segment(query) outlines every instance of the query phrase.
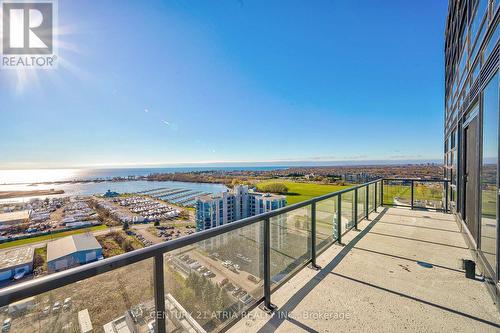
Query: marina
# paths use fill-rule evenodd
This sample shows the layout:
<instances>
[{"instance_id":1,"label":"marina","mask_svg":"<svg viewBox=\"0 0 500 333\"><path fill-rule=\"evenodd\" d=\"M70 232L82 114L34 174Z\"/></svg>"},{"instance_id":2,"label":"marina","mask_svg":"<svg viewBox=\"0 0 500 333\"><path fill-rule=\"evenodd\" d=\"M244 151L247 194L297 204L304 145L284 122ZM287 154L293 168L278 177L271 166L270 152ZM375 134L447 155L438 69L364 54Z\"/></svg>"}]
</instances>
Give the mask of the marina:
<instances>
[{"instance_id":1,"label":"marina","mask_svg":"<svg viewBox=\"0 0 500 333\"><path fill-rule=\"evenodd\" d=\"M7 199L0 199L0 204L29 202L31 199L58 198L78 196L84 196L101 195L107 192L108 190L122 194L131 194L146 195L167 201L177 194L201 191L205 193L218 193L228 191L227 187L221 184L166 181L153 181L131 180L118 182L108 181L101 182L81 183L49 184L41 184L34 186L23 184L0 185L0 191L13 191L46 190L54 189L54 191L63 190L63 194L31 196Z\"/></svg>"},{"instance_id":2,"label":"marina","mask_svg":"<svg viewBox=\"0 0 500 333\"><path fill-rule=\"evenodd\" d=\"M211 192L206 192L201 190L197 190L181 188L159 188L146 191L140 191L135 194L141 195L145 195L153 197L179 206L186 207L193 207L196 199L196 197L208 194Z\"/></svg>"}]
</instances>

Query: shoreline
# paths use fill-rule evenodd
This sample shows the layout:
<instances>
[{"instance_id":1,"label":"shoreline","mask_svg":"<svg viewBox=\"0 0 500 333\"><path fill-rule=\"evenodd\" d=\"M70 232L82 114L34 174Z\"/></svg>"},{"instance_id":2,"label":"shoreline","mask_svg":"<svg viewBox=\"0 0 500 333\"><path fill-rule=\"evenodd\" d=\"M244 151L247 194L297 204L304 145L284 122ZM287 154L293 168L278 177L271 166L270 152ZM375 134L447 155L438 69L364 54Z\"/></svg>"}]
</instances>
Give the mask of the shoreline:
<instances>
[{"instance_id":1,"label":"shoreline","mask_svg":"<svg viewBox=\"0 0 500 333\"><path fill-rule=\"evenodd\" d=\"M65 192L64 190L60 190L50 189L48 190L43 190L21 191L0 191L0 199L10 199L27 197L36 196L46 196L64 194Z\"/></svg>"}]
</instances>

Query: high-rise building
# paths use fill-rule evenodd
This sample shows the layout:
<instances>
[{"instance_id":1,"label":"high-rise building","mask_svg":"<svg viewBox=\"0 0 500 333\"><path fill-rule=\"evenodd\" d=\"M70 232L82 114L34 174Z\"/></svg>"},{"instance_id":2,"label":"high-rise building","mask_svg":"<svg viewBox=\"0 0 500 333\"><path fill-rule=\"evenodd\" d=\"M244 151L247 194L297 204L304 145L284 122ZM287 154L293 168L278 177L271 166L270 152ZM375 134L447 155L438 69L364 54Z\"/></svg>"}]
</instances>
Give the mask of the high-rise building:
<instances>
[{"instance_id":1,"label":"high-rise building","mask_svg":"<svg viewBox=\"0 0 500 333\"><path fill-rule=\"evenodd\" d=\"M469 244L475 251L476 261L481 267L491 291L499 297L499 244L498 240L499 194L499 176L498 172L499 158L499 56L499 39L500 29L499 0L472 0L466 1L450 0L445 36L445 177L451 180L451 189L449 194L450 206L466 232L466 237Z\"/></svg>"},{"instance_id":2,"label":"high-rise building","mask_svg":"<svg viewBox=\"0 0 500 333\"><path fill-rule=\"evenodd\" d=\"M286 206L286 196L255 192L248 189L248 186L238 185L232 191L198 197L195 204L196 210L196 226L198 231L208 229L248 217L271 211Z\"/></svg>"}]
</instances>

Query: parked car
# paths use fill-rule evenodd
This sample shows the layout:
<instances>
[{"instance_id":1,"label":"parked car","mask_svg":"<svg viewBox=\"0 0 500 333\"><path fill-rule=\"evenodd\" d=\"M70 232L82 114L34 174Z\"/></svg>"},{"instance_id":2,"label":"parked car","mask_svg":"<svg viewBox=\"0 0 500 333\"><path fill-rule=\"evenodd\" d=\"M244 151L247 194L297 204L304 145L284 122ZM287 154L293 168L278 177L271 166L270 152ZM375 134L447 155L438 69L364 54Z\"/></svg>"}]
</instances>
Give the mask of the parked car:
<instances>
[{"instance_id":1,"label":"parked car","mask_svg":"<svg viewBox=\"0 0 500 333\"><path fill-rule=\"evenodd\" d=\"M245 304L247 305L251 303L254 299L253 297L248 294L240 298L240 301Z\"/></svg>"},{"instance_id":2,"label":"parked car","mask_svg":"<svg viewBox=\"0 0 500 333\"><path fill-rule=\"evenodd\" d=\"M71 298L69 297L65 299L63 305L63 311L68 311L70 309L71 305Z\"/></svg>"},{"instance_id":3,"label":"parked car","mask_svg":"<svg viewBox=\"0 0 500 333\"><path fill-rule=\"evenodd\" d=\"M222 287L226 285L229 281L227 278L224 278L223 280L218 283L219 287Z\"/></svg>"},{"instance_id":4,"label":"parked car","mask_svg":"<svg viewBox=\"0 0 500 333\"><path fill-rule=\"evenodd\" d=\"M250 274L248 276L248 280L249 280L254 283L258 283L258 281L256 277Z\"/></svg>"},{"instance_id":5,"label":"parked car","mask_svg":"<svg viewBox=\"0 0 500 333\"><path fill-rule=\"evenodd\" d=\"M50 314L50 306L47 306L43 308L42 313L45 317L46 316Z\"/></svg>"},{"instance_id":6,"label":"parked car","mask_svg":"<svg viewBox=\"0 0 500 333\"><path fill-rule=\"evenodd\" d=\"M52 309L52 312L55 313L59 312L61 308L61 303L59 302L55 302Z\"/></svg>"},{"instance_id":7,"label":"parked car","mask_svg":"<svg viewBox=\"0 0 500 333\"><path fill-rule=\"evenodd\" d=\"M2 326L2 332L8 332L10 330L11 326L11 318L8 318L4 320Z\"/></svg>"}]
</instances>

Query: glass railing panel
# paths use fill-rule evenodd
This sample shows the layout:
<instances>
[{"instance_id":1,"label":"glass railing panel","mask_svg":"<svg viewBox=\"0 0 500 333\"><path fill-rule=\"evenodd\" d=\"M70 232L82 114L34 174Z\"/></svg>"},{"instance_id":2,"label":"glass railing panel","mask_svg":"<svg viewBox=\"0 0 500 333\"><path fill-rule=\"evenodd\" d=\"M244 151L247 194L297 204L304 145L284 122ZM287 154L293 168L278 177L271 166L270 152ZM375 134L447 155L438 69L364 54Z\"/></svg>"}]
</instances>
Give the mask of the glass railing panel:
<instances>
[{"instance_id":1,"label":"glass railing panel","mask_svg":"<svg viewBox=\"0 0 500 333\"><path fill-rule=\"evenodd\" d=\"M153 290L153 260L149 259L87 279L5 306L0 313L0 319L4 324L6 319L10 318L10 325L3 324L2 332L24 332L28 333L39 332L50 333L67 332L93 332L120 332L127 328L129 332L149 332L154 326L155 312Z\"/></svg>"},{"instance_id":2,"label":"glass railing panel","mask_svg":"<svg viewBox=\"0 0 500 333\"><path fill-rule=\"evenodd\" d=\"M358 204L357 211L358 217L357 215L358 221L364 218L365 216L366 195L366 192L367 190L365 186L358 188Z\"/></svg>"},{"instance_id":3,"label":"glass railing panel","mask_svg":"<svg viewBox=\"0 0 500 333\"><path fill-rule=\"evenodd\" d=\"M381 182L378 182L377 190L377 194L378 198L377 203L380 207L381 206L383 202L383 190L382 192L383 181L379 181Z\"/></svg>"},{"instance_id":4,"label":"glass railing panel","mask_svg":"<svg viewBox=\"0 0 500 333\"><path fill-rule=\"evenodd\" d=\"M428 181L422 182L418 181L414 181L414 208L420 208L440 210L445 209L445 196L446 196L444 184L442 181L434 182Z\"/></svg>"},{"instance_id":5,"label":"glass railing panel","mask_svg":"<svg viewBox=\"0 0 500 333\"><path fill-rule=\"evenodd\" d=\"M316 203L316 246L317 252L320 252L330 245L338 239L337 227L335 222L337 217L337 197L335 197L320 201Z\"/></svg>"},{"instance_id":6,"label":"glass railing panel","mask_svg":"<svg viewBox=\"0 0 500 333\"><path fill-rule=\"evenodd\" d=\"M354 208L355 210L354 199L354 190L341 194L341 209L343 234L347 230L352 228L355 224L355 215Z\"/></svg>"},{"instance_id":7,"label":"glass railing panel","mask_svg":"<svg viewBox=\"0 0 500 333\"><path fill-rule=\"evenodd\" d=\"M165 280L167 332L215 332L219 331L263 296L263 220L255 223L170 252L165 255Z\"/></svg>"},{"instance_id":8,"label":"glass railing panel","mask_svg":"<svg viewBox=\"0 0 500 333\"><path fill-rule=\"evenodd\" d=\"M368 186L369 194L369 212L372 212L375 208L375 184L371 184Z\"/></svg>"},{"instance_id":9,"label":"glass railing panel","mask_svg":"<svg viewBox=\"0 0 500 333\"><path fill-rule=\"evenodd\" d=\"M271 280L271 289L281 284L284 280L303 266L311 257L311 206L307 206L302 208L294 209L293 211L275 216L270 219L270 258Z\"/></svg>"},{"instance_id":10,"label":"glass railing panel","mask_svg":"<svg viewBox=\"0 0 500 333\"><path fill-rule=\"evenodd\" d=\"M404 206L411 207L411 181L407 180L384 180L383 184L383 201L384 205L400 206Z\"/></svg>"}]
</instances>

